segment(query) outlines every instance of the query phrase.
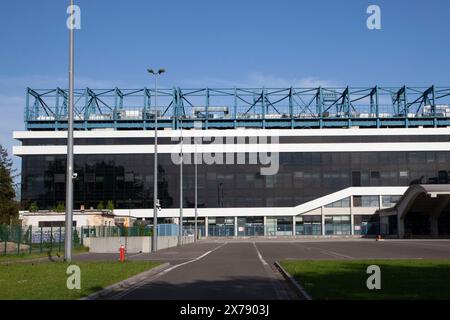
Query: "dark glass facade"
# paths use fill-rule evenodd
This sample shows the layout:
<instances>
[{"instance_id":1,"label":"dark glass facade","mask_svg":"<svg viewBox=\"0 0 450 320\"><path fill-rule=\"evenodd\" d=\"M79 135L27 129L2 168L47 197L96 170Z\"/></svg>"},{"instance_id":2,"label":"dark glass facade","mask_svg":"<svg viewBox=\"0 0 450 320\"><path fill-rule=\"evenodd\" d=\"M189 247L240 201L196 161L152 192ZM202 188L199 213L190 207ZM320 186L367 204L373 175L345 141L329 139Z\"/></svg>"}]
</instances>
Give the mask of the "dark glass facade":
<instances>
[{"instance_id":1,"label":"dark glass facade","mask_svg":"<svg viewBox=\"0 0 450 320\"><path fill-rule=\"evenodd\" d=\"M246 164L198 165L198 191L199 207L292 207L351 186L407 186L413 183L449 183L450 161L450 152L324 152L322 153L280 153L278 174L271 176L264 176L260 174L261 165ZM126 155L75 155L75 171L78 175L74 187L74 200L76 209L83 205L87 208L97 206L100 201L114 200L115 208L152 208L153 188L153 154L128 154ZM40 209L50 209L58 203L65 201L65 156L41 155L23 156L22 165L22 201L25 208L32 202L36 202ZM164 208L179 208L179 166L173 164L169 154L159 154L159 197ZM183 168L184 174L184 207L194 207L194 164L185 164Z\"/></svg>"}]
</instances>

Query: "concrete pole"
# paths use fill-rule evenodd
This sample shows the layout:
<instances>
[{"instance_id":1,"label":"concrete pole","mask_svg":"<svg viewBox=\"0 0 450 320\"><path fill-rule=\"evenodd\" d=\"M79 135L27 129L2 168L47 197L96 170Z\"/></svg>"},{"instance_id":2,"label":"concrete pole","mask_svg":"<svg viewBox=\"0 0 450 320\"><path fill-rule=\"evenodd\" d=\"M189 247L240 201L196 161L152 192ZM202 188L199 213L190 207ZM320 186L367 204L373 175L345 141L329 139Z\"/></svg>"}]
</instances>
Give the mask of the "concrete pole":
<instances>
[{"instance_id":1,"label":"concrete pole","mask_svg":"<svg viewBox=\"0 0 450 320\"><path fill-rule=\"evenodd\" d=\"M157 229L158 221L157 223L158 209L157 203L158 201L158 143L158 120L157 97L157 81L158 75L155 75L155 94L154 92L155 100L155 119L154 123L155 127L154 132L155 132L154 141L154 184L153 207L153 223L152 246L152 252L156 252L158 250L158 246L157 242L158 240Z\"/></svg>"},{"instance_id":2,"label":"concrete pole","mask_svg":"<svg viewBox=\"0 0 450 320\"><path fill-rule=\"evenodd\" d=\"M350 197L350 215L351 231L351 235L354 235L354 222L353 205L353 197Z\"/></svg>"},{"instance_id":3,"label":"concrete pole","mask_svg":"<svg viewBox=\"0 0 450 320\"><path fill-rule=\"evenodd\" d=\"M324 209L322 205L321 210L321 220L322 236L325 236L325 222Z\"/></svg>"},{"instance_id":4,"label":"concrete pole","mask_svg":"<svg viewBox=\"0 0 450 320\"><path fill-rule=\"evenodd\" d=\"M267 236L267 216L264 216L263 218L264 232L264 236Z\"/></svg>"},{"instance_id":5,"label":"concrete pole","mask_svg":"<svg viewBox=\"0 0 450 320\"><path fill-rule=\"evenodd\" d=\"M194 155L194 190L195 188L194 195L195 219L194 220L194 242L197 242L198 236L198 169L197 164L198 166L197 147L197 138L198 137L194 136L194 146L195 150ZM194 122L194 129L198 129L196 123L198 122Z\"/></svg>"},{"instance_id":6,"label":"concrete pole","mask_svg":"<svg viewBox=\"0 0 450 320\"><path fill-rule=\"evenodd\" d=\"M68 123L67 146L67 159L66 182L66 204L65 227L65 251L64 258L66 262L71 262L72 258L72 237L73 215L73 180L74 176L73 167L74 163L73 146L73 124L74 102L74 26L73 16L71 22L69 30L69 80ZM73 14L74 6L73 0L70 0L71 14Z\"/></svg>"},{"instance_id":7,"label":"concrete pole","mask_svg":"<svg viewBox=\"0 0 450 320\"><path fill-rule=\"evenodd\" d=\"M291 217L293 218L292 223L292 236L295 237L296 235L296 216Z\"/></svg>"},{"instance_id":8,"label":"concrete pole","mask_svg":"<svg viewBox=\"0 0 450 320\"><path fill-rule=\"evenodd\" d=\"M182 247L183 241L182 239L183 235L183 148L182 150L183 144L182 125L181 123L180 131L180 135L181 139L180 140L180 209L179 232L178 245Z\"/></svg>"}]
</instances>

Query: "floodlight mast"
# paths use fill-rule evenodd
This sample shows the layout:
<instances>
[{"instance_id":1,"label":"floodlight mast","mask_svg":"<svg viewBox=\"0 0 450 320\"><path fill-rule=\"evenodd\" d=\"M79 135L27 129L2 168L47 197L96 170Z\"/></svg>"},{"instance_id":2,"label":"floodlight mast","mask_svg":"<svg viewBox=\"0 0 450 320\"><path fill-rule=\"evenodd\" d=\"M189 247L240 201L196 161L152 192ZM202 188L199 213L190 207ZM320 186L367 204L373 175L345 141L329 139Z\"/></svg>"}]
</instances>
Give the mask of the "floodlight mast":
<instances>
[{"instance_id":1,"label":"floodlight mast","mask_svg":"<svg viewBox=\"0 0 450 320\"><path fill-rule=\"evenodd\" d=\"M71 263L72 257L72 239L73 217L73 180L75 176L73 168L74 160L73 141L74 143L73 130L74 94L74 26L75 28L73 17L71 17L69 31L69 86L68 109L67 151L66 188L66 205L65 228L65 245L64 260ZM71 12L73 15L74 5L74 1L70 0L70 6Z\"/></svg>"},{"instance_id":2,"label":"floodlight mast","mask_svg":"<svg viewBox=\"0 0 450 320\"><path fill-rule=\"evenodd\" d=\"M153 207L154 212L153 219L153 223L152 246L152 252L156 252L158 248L157 243L158 241L157 236L157 223L158 209L160 208L160 204L158 198L158 172L157 174L158 166L158 111L157 98L158 94L157 85L157 78L165 72L165 68L161 68L156 72L152 69L147 69L147 72L151 75L155 76L155 90L154 94L155 100L154 110L155 108L154 121L155 136L154 139L154 184Z\"/></svg>"}]
</instances>

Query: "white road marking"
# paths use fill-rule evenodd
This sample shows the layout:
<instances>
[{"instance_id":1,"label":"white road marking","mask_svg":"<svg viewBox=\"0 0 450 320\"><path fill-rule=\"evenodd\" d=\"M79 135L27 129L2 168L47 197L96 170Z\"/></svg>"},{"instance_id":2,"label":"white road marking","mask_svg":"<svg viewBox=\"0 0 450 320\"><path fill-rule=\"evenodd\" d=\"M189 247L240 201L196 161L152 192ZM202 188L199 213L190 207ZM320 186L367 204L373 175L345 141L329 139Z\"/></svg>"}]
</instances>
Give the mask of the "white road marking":
<instances>
[{"instance_id":1,"label":"white road marking","mask_svg":"<svg viewBox=\"0 0 450 320\"><path fill-rule=\"evenodd\" d=\"M198 261L227 244L227 242L224 242L224 243L194 259L188 261L171 267L157 274L138 285L136 285L129 289L110 298L116 300L121 298L125 296L131 292L138 289L143 286L152 281L180 267L188 264L194 262Z\"/></svg>"},{"instance_id":2,"label":"white road marking","mask_svg":"<svg viewBox=\"0 0 450 320\"><path fill-rule=\"evenodd\" d=\"M255 246L256 252L258 255L258 257L261 262L264 266L268 266L269 265L266 261L262 256L261 251L260 253L257 247L256 248L256 244L254 241L253 244L254 248Z\"/></svg>"},{"instance_id":3,"label":"white road marking","mask_svg":"<svg viewBox=\"0 0 450 320\"><path fill-rule=\"evenodd\" d=\"M354 259L353 257L346 255L331 251L326 250L318 249L318 251L324 254L330 255L335 257L349 259Z\"/></svg>"},{"instance_id":4,"label":"white road marking","mask_svg":"<svg viewBox=\"0 0 450 320\"><path fill-rule=\"evenodd\" d=\"M429 247L440 248L450 249L450 244L440 245L442 244L434 243L428 243L411 241L407 241L397 240L399 241L386 242L392 244L408 245Z\"/></svg>"},{"instance_id":5,"label":"white road marking","mask_svg":"<svg viewBox=\"0 0 450 320\"><path fill-rule=\"evenodd\" d=\"M261 254L257 247L256 246L255 242L253 242L253 246L255 247L258 257L264 266L267 266L268 264L264 259Z\"/></svg>"}]
</instances>

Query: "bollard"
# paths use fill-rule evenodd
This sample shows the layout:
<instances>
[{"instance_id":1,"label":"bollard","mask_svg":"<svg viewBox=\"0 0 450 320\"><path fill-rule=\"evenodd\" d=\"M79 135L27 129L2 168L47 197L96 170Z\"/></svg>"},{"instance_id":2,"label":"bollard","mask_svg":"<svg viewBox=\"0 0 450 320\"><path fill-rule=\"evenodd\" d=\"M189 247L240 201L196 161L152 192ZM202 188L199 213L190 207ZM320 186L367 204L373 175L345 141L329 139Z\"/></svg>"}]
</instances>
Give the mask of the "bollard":
<instances>
[{"instance_id":1,"label":"bollard","mask_svg":"<svg viewBox=\"0 0 450 320\"><path fill-rule=\"evenodd\" d=\"M119 251L119 260L120 262L124 262L125 258L125 249L124 245L121 245Z\"/></svg>"}]
</instances>

